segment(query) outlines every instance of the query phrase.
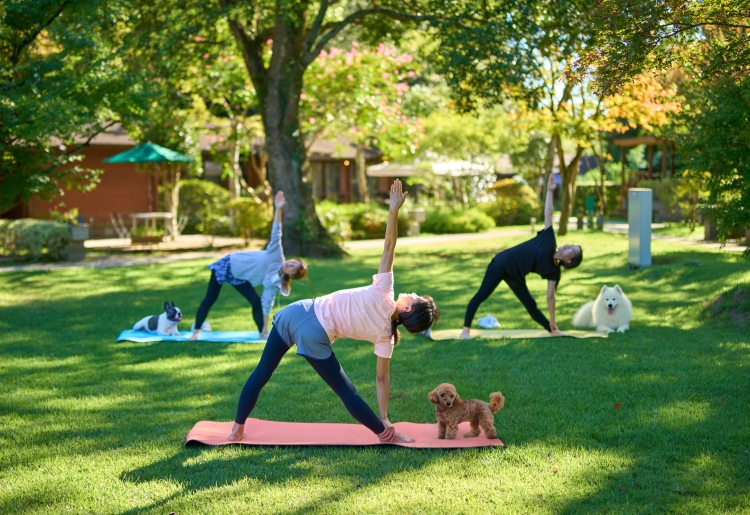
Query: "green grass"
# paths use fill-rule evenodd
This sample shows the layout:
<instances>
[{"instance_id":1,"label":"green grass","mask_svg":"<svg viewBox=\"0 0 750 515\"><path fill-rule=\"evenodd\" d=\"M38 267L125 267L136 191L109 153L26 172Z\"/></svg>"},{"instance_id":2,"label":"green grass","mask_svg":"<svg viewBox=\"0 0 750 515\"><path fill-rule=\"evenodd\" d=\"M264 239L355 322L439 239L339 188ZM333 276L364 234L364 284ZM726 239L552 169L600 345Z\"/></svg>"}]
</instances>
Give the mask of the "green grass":
<instances>
[{"instance_id":1,"label":"green grass","mask_svg":"<svg viewBox=\"0 0 750 515\"><path fill-rule=\"evenodd\" d=\"M147 314L157 314L164 301L175 300L190 320L207 286L206 261L104 269L65 269L49 272L5 272L0 279L0 513L186 514L191 513L378 513L750 513L750 344L747 329L711 319L705 306L725 290L750 283L750 265L737 255L653 241L654 267L631 271L626 264L627 240L624 236L586 232L557 240L582 244L586 258L579 270L564 272L558 295L558 321L564 330L578 306L595 297L602 284L619 283L635 304L632 330L603 339L484 340L437 342L405 335L392 360L392 397L389 410L391 421L435 422L426 394L440 382L454 382L463 398L486 398L491 391L503 391L507 405L494 419L507 448L438 451L395 448L226 447L182 446L186 433L198 420L232 420L241 388L260 356L259 344L114 343L117 334ZM464 310L494 252L524 239L499 236L497 240L400 247L396 259L396 291L432 294L442 309L441 328L460 328ZM262 394L253 416L284 421L352 422L344 408L302 358L291 353L285 359ZM368 283L378 264L377 250L360 250L344 261L310 260L310 284L297 284L288 302ZM375 359L369 343L342 340L333 345L339 359L364 398L375 407ZM232 288L226 288L209 318L216 330L254 329L249 309ZM506 329L535 327L504 284L480 309L479 316L492 312ZM529 280L532 292L542 303L546 284L538 278ZM684 266L688 259L700 259L702 267Z\"/></svg>"}]
</instances>

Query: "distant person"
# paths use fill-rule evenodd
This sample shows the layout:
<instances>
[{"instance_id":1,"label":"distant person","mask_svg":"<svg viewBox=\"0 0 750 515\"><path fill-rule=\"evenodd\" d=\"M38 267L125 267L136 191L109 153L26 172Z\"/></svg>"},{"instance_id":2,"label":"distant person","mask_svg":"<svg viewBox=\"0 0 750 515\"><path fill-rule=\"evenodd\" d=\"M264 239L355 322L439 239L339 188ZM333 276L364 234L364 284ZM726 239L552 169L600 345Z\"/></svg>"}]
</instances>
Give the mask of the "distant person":
<instances>
[{"instance_id":1,"label":"distant person","mask_svg":"<svg viewBox=\"0 0 750 515\"><path fill-rule=\"evenodd\" d=\"M576 268L582 261L582 248L576 245L564 245L557 248L554 230L552 226L553 198L556 182L551 175L548 184L544 214L546 227L530 240L499 253L494 257L487 268L483 281L478 291L468 304L461 338L470 338L470 327L480 304L489 298L501 281L505 280L508 285L534 320L552 334L557 336L562 334L555 321L555 293L561 277L560 265L568 269ZM547 301L550 317L549 321L538 308L526 285L526 276L533 271L548 280Z\"/></svg>"},{"instance_id":2,"label":"distant person","mask_svg":"<svg viewBox=\"0 0 750 515\"><path fill-rule=\"evenodd\" d=\"M398 212L406 197L399 180L395 180L391 188L390 205L382 257L377 274L369 286L338 291L318 298L298 301L289 305L275 315L272 329L258 364L246 382L239 399L235 421L229 440L240 441L244 436L244 426L258 399L260 392L269 380L284 356L294 344L297 348L296 353L304 357L318 374L340 398L352 417L368 428L384 442L409 442L414 441L396 432L388 419L388 402L390 395L390 358L399 339L398 324L411 333L425 332L439 317L439 311L432 297L401 293L394 302L393 269L394 252L398 235ZM376 357L376 386L379 415L375 414L368 404L362 399L342 368L332 350L332 344L338 338L349 338L373 342ZM308 388L307 402L311 402Z\"/></svg>"},{"instance_id":3,"label":"distant person","mask_svg":"<svg viewBox=\"0 0 750 515\"><path fill-rule=\"evenodd\" d=\"M279 191L274 199L275 211L270 239L265 250L235 252L222 258L207 267L212 271L206 295L197 312L193 332L190 340L196 340L200 337L201 329L211 308L218 298L222 285L227 281L252 305L253 318L258 328L261 340L267 338L269 333L268 318L277 293L288 297L291 289L291 281L305 277L307 273L307 264L301 259L285 260L282 245L282 209L285 204L283 191ZM262 285L264 290L261 298L255 288Z\"/></svg>"}]
</instances>

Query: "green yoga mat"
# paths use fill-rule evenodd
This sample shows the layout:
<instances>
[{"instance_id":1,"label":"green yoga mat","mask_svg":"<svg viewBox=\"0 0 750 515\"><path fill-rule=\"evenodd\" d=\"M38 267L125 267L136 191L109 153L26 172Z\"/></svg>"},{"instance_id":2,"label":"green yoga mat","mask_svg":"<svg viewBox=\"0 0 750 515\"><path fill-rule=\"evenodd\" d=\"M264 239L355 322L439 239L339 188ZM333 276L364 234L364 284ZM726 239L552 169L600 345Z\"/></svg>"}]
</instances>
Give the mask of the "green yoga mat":
<instances>
[{"instance_id":1,"label":"green yoga mat","mask_svg":"<svg viewBox=\"0 0 750 515\"><path fill-rule=\"evenodd\" d=\"M472 339L480 338L491 339L507 338L510 339L535 338L560 338L549 334L545 329L533 330L524 330L472 329L471 332ZM431 331L428 336L434 340L447 340L460 339L461 329L449 329L443 330ZM563 331L564 337L587 338L607 338L607 333L603 332L589 331L572 330L568 331Z\"/></svg>"}]
</instances>

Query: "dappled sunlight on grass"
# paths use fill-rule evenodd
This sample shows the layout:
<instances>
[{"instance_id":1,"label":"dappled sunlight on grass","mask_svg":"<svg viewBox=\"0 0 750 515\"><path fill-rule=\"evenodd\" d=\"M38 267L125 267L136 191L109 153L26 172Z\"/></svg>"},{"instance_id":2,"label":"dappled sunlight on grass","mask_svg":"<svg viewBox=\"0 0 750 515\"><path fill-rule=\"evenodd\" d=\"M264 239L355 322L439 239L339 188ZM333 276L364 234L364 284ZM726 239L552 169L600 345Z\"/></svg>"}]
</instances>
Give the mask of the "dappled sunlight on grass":
<instances>
[{"instance_id":1,"label":"dappled sunlight on grass","mask_svg":"<svg viewBox=\"0 0 750 515\"><path fill-rule=\"evenodd\" d=\"M602 339L570 339L434 341L404 332L391 362L390 420L435 423L434 407L426 396L438 383L453 382L464 399L487 399L490 392L502 391L508 402L494 418L506 448L437 451L379 447L346 448L181 446L187 432L197 420L232 421L242 386L260 358L263 344L171 342L146 343L114 342L117 334L148 314L160 314L163 301L174 300L184 313L183 331L188 328L208 283L207 260L107 269L64 269L51 272L10 272L0 275L0 459L0 512L143 513L441 513L578 513L747 511L750 470L747 394L750 389L750 343L745 330L701 316L702 307L728 287L750 283L750 267L735 255L654 241L654 267L630 271L626 261L627 237L577 231L557 241L582 244L585 258L580 268L563 272L557 300L558 323L565 330L578 307L596 297L602 285L620 284L635 306L631 330ZM499 236L495 239L402 247L396 251L395 291L433 295L441 309L440 329L457 328L494 252L526 240L526 236ZM262 393L252 417L284 421L353 422L340 401L292 348ZM354 249L346 260L310 260L310 282L297 281L283 304L369 283L381 259L379 249ZM332 347L348 376L369 405L376 406L375 357L370 343L341 339ZM250 308L232 287L225 287L208 318L216 330L255 330ZM477 315L494 314L505 329L536 327L505 284L501 284ZM531 275L528 286L543 310L547 282ZM685 260L701 260L702 267L685 266Z\"/></svg>"}]
</instances>

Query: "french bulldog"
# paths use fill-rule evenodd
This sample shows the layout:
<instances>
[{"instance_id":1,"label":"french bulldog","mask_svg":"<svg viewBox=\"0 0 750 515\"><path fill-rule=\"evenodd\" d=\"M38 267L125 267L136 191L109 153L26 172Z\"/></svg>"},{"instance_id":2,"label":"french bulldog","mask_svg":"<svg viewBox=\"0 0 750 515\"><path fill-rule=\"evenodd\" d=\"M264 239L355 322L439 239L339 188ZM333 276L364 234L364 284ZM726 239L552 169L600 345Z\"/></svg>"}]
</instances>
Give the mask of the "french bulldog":
<instances>
[{"instance_id":1,"label":"french bulldog","mask_svg":"<svg viewBox=\"0 0 750 515\"><path fill-rule=\"evenodd\" d=\"M140 320L133 326L133 330L140 330L145 331L159 335L168 336L180 336L179 332L177 328L177 324L182 321L182 314L180 309L176 307L173 300L170 307L169 301L164 303L165 312L158 316L148 316Z\"/></svg>"}]
</instances>

